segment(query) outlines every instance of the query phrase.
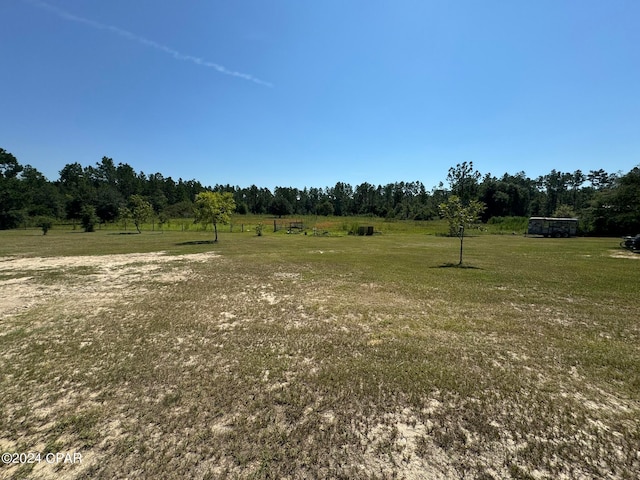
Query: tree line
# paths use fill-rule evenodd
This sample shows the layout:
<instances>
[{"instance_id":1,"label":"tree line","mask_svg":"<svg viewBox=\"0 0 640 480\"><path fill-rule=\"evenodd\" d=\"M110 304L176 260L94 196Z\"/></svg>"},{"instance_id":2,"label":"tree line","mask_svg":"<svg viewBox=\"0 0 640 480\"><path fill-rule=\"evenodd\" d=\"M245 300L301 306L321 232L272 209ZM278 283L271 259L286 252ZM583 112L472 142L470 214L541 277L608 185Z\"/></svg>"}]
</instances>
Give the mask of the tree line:
<instances>
[{"instance_id":1,"label":"tree line","mask_svg":"<svg viewBox=\"0 0 640 480\"><path fill-rule=\"evenodd\" d=\"M525 216L578 216L583 232L601 235L620 235L640 233L640 168L636 167L626 173L601 170L565 172L555 170L536 178L530 178L523 172L498 176L474 170L471 163L464 163L450 169L445 181L429 190L419 181L389 183L385 185L375 185L365 182L356 186L341 181L330 187L277 187L273 190L253 185L246 187L219 184L206 187L196 180L175 180L160 173L145 174L124 163L115 163L110 157L104 157L94 165L83 166L79 163L70 163L63 167L57 180L51 181L31 165L21 165L15 156L0 147L0 229L9 229L29 224L34 225L40 219L89 223L112 222L128 216L142 199L152 209L147 212L162 222L170 218L193 218L195 197L203 192L229 193L234 200L237 214L307 215L336 216L365 215L398 219L429 220L441 218L440 206L454 195L465 205L473 201L482 204L481 220L485 222L497 217Z\"/></svg>"}]
</instances>

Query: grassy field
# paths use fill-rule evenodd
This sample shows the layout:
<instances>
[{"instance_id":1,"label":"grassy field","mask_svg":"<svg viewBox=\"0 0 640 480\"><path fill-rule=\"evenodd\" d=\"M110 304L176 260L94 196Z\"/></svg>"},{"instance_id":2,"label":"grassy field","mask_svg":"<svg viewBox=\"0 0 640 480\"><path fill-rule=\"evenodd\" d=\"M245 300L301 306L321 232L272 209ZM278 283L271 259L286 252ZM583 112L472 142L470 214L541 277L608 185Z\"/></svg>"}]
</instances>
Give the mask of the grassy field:
<instances>
[{"instance_id":1,"label":"grassy field","mask_svg":"<svg viewBox=\"0 0 640 480\"><path fill-rule=\"evenodd\" d=\"M447 234L448 228L446 221L442 220L434 221L415 221L391 219L384 219L377 217L360 216L352 217L304 215L279 218L267 215L235 215L231 224L218 226L219 230L224 232L239 233L255 232L256 225L263 224L265 234L274 233L274 223L286 230L290 223L295 221L303 223L308 234L315 233L319 235L345 235L361 226L372 225L377 233L396 233ZM521 234L525 232L529 219L525 217L495 217L488 223L472 229L474 233L510 234L514 233ZM169 220L161 225L156 222L142 225L142 230L150 233L173 232L200 232L212 229L211 225L204 227L199 224L195 224L192 218L181 218ZM117 233L137 233L135 226L130 221L126 223L118 222L96 225L97 231ZM74 225L56 225L54 229L72 230ZM75 232L83 231L79 225L75 225Z\"/></svg>"},{"instance_id":2,"label":"grassy field","mask_svg":"<svg viewBox=\"0 0 640 480\"><path fill-rule=\"evenodd\" d=\"M465 239L465 268L457 268L459 241L439 235L447 226L391 222L375 224L383 234L370 237L347 236L338 219L321 236L245 232L222 230L219 244L210 244L211 232L169 230L125 236L112 228L93 233L56 229L43 236L36 230L0 231L0 452L81 453L82 462L0 464L0 478L111 479L115 478L212 479L429 479L636 478L640 468L640 335L638 285L640 257L619 248L617 239L547 239L508 235L475 235Z\"/></svg>"}]
</instances>

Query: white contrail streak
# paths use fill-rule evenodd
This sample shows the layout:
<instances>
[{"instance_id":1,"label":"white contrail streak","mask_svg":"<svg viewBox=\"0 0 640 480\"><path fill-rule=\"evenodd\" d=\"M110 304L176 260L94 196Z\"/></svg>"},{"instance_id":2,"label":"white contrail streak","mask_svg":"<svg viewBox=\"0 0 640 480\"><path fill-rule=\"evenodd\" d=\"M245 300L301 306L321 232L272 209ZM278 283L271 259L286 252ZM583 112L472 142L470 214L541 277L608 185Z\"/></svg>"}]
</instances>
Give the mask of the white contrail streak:
<instances>
[{"instance_id":1,"label":"white contrail streak","mask_svg":"<svg viewBox=\"0 0 640 480\"><path fill-rule=\"evenodd\" d=\"M23 0L26 2L55 14L61 18L66 20L83 24L95 29L107 31L117 35L163 52L178 60L187 61L191 62L197 65L215 69L219 73L232 76L258 84L269 87L273 87L273 84L259 79L249 74L230 70L219 64L194 56L184 54L174 49L115 26L103 24L92 20L71 14L57 7L38 0Z\"/></svg>"}]
</instances>

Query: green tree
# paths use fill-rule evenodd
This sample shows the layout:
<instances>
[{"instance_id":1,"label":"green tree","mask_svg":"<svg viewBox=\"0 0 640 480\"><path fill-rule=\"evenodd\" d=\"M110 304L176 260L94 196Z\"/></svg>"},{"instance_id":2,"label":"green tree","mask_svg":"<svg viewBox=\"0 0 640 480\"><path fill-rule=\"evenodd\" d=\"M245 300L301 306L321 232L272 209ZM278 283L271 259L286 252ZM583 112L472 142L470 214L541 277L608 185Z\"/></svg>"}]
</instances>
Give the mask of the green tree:
<instances>
[{"instance_id":1,"label":"green tree","mask_svg":"<svg viewBox=\"0 0 640 480\"><path fill-rule=\"evenodd\" d=\"M190 201L180 201L180 202L170 205L164 210L167 217L171 219L182 218L191 218L193 214L193 203Z\"/></svg>"},{"instance_id":2,"label":"green tree","mask_svg":"<svg viewBox=\"0 0 640 480\"><path fill-rule=\"evenodd\" d=\"M376 214L376 188L371 184L364 182L356 187L353 197L354 208L353 213L363 215Z\"/></svg>"},{"instance_id":3,"label":"green tree","mask_svg":"<svg viewBox=\"0 0 640 480\"><path fill-rule=\"evenodd\" d=\"M0 229L8 229L15 228L24 220L25 214L24 210L25 202L23 189L21 187L20 181L17 177L23 168L12 154L1 148L0 149Z\"/></svg>"},{"instance_id":4,"label":"green tree","mask_svg":"<svg viewBox=\"0 0 640 480\"><path fill-rule=\"evenodd\" d=\"M640 167L635 167L628 173L614 180L610 188L599 191L593 202L593 221L594 233L609 235L635 235L640 233Z\"/></svg>"},{"instance_id":5,"label":"green tree","mask_svg":"<svg viewBox=\"0 0 640 480\"><path fill-rule=\"evenodd\" d=\"M25 165L23 171L19 174L21 189L24 193L24 206L30 216L36 217L39 216L58 217L62 215L63 208L62 201L57 188L47 180L45 176L36 169L29 165Z\"/></svg>"},{"instance_id":6,"label":"green tree","mask_svg":"<svg viewBox=\"0 0 640 480\"><path fill-rule=\"evenodd\" d=\"M130 207L131 217L138 232L141 233L140 226L155 214L152 205L141 196L136 194L130 197L129 201Z\"/></svg>"},{"instance_id":7,"label":"green tree","mask_svg":"<svg viewBox=\"0 0 640 480\"><path fill-rule=\"evenodd\" d=\"M610 188L612 184L615 180L615 175L611 175L606 172L602 169L596 170L590 170L589 174L586 175L586 179L587 179L595 190L600 190Z\"/></svg>"},{"instance_id":8,"label":"green tree","mask_svg":"<svg viewBox=\"0 0 640 480\"><path fill-rule=\"evenodd\" d=\"M115 172L116 182L117 188L123 198L129 198L131 195L140 193L142 188L139 179L134 170L131 166L125 163L119 163Z\"/></svg>"},{"instance_id":9,"label":"green tree","mask_svg":"<svg viewBox=\"0 0 640 480\"><path fill-rule=\"evenodd\" d=\"M126 232L127 226L127 221L132 219L132 215L131 210L127 207L122 206L118 210L118 216L117 214L118 219L124 223L124 228Z\"/></svg>"},{"instance_id":10,"label":"green tree","mask_svg":"<svg viewBox=\"0 0 640 480\"><path fill-rule=\"evenodd\" d=\"M105 184L97 189L96 196L96 213L97 215L103 223L114 221L118 216L119 209L126 203L119 191L115 187Z\"/></svg>"},{"instance_id":11,"label":"green tree","mask_svg":"<svg viewBox=\"0 0 640 480\"><path fill-rule=\"evenodd\" d=\"M48 231L52 228L53 223L53 219L49 217L43 216L37 218L36 222L36 226L40 227L42 229L43 235L46 235Z\"/></svg>"},{"instance_id":12,"label":"green tree","mask_svg":"<svg viewBox=\"0 0 640 480\"><path fill-rule=\"evenodd\" d=\"M95 188L89 180L86 169L83 169L82 165L76 162L72 164L67 164L59 173L59 179L56 184L64 199L66 216L69 219L74 220L81 219L86 212L86 208L95 205Z\"/></svg>"},{"instance_id":13,"label":"green tree","mask_svg":"<svg viewBox=\"0 0 640 480\"><path fill-rule=\"evenodd\" d=\"M248 205L244 202L241 202L237 204L237 213L239 213L241 215L245 215L249 213Z\"/></svg>"},{"instance_id":14,"label":"green tree","mask_svg":"<svg viewBox=\"0 0 640 480\"><path fill-rule=\"evenodd\" d=\"M273 197L272 193L267 188L258 188L255 184L250 187L242 190L240 194L243 199L247 204L250 212L256 214L261 214L266 213Z\"/></svg>"},{"instance_id":15,"label":"green tree","mask_svg":"<svg viewBox=\"0 0 640 480\"><path fill-rule=\"evenodd\" d=\"M348 184L341 182L337 182L333 188L328 188L328 195L330 199L323 201L322 204L329 202L332 206L331 212L327 214L323 213L318 213L322 215L330 215L334 214L338 216L347 215L350 210L353 196L353 188ZM326 211L327 207L323 207L324 211Z\"/></svg>"},{"instance_id":16,"label":"green tree","mask_svg":"<svg viewBox=\"0 0 640 480\"><path fill-rule=\"evenodd\" d=\"M14 178L24 169L19 163L15 156L0 147L0 178Z\"/></svg>"},{"instance_id":17,"label":"green tree","mask_svg":"<svg viewBox=\"0 0 640 480\"><path fill-rule=\"evenodd\" d=\"M278 194L274 196L269 205L269 212L276 215L280 218L284 215L288 215L293 213L293 207L290 201L286 197L281 194Z\"/></svg>"},{"instance_id":18,"label":"green tree","mask_svg":"<svg viewBox=\"0 0 640 480\"><path fill-rule=\"evenodd\" d=\"M477 198L478 188L478 181L481 176L480 172L476 171L473 166L473 162L464 162L461 164L457 164L456 167L451 167L448 172L447 179L450 185L451 192L459 198L464 205L469 204L473 198Z\"/></svg>"},{"instance_id":19,"label":"green tree","mask_svg":"<svg viewBox=\"0 0 640 480\"><path fill-rule=\"evenodd\" d=\"M184 200L169 206L164 210L164 213L168 219L181 219L182 229L185 230L185 225L188 227L189 222L186 221L187 218L192 218L194 210L193 204L194 203L188 200Z\"/></svg>"},{"instance_id":20,"label":"green tree","mask_svg":"<svg viewBox=\"0 0 640 480\"><path fill-rule=\"evenodd\" d=\"M478 201L471 201L468 206L463 206L461 199L455 195L451 195L447 201L440 204L439 208L441 216L447 220L449 225L449 236L457 236L462 225L465 229L478 220L480 215L485 208L484 204Z\"/></svg>"},{"instance_id":21,"label":"green tree","mask_svg":"<svg viewBox=\"0 0 640 480\"><path fill-rule=\"evenodd\" d=\"M448 220L449 228L449 236L460 236L460 258L459 265L462 265L463 253L463 248L464 230L469 226L478 220L480 215L485 208L484 204L475 200L470 201L468 205L464 206L460 198L453 194L448 200L439 206L441 215Z\"/></svg>"},{"instance_id":22,"label":"green tree","mask_svg":"<svg viewBox=\"0 0 640 480\"><path fill-rule=\"evenodd\" d=\"M570 205L564 204L559 204L552 214L553 217L560 218L572 218L576 217L576 213L574 209Z\"/></svg>"},{"instance_id":23,"label":"green tree","mask_svg":"<svg viewBox=\"0 0 640 480\"><path fill-rule=\"evenodd\" d=\"M101 185L107 185L115 187L117 183L117 170L113 160L109 157L103 156L101 163L96 163L96 167L91 168L92 175L92 179L96 182L96 186Z\"/></svg>"},{"instance_id":24,"label":"green tree","mask_svg":"<svg viewBox=\"0 0 640 480\"><path fill-rule=\"evenodd\" d=\"M320 203L317 207L317 214L320 215L326 216L333 215L334 213L334 205L328 200L324 200L324 201Z\"/></svg>"},{"instance_id":25,"label":"green tree","mask_svg":"<svg viewBox=\"0 0 640 480\"><path fill-rule=\"evenodd\" d=\"M214 242L218 242L217 224L228 224L232 214L235 210L235 202L233 198L233 194L229 192L203 192L196 195L194 207L195 217L195 221L204 225L212 223L214 228L215 236Z\"/></svg>"},{"instance_id":26,"label":"green tree","mask_svg":"<svg viewBox=\"0 0 640 480\"><path fill-rule=\"evenodd\" d=\"M95 225L100 221L96 214L95 209L92 205L86 205L82 207L81 216L81 224L85 232L95 232Z\"/></svg>"}]
</instances>

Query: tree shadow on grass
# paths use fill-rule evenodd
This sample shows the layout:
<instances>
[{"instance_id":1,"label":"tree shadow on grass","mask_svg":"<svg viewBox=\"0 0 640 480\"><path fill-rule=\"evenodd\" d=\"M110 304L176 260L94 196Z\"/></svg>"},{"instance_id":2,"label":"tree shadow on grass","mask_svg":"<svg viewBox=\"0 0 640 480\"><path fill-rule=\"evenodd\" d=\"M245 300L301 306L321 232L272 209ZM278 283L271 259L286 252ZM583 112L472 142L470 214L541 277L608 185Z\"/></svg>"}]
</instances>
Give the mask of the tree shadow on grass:
<instances>
[{"instance_id":1,"label":"tree shadow on grass","mask_svg":"<svg viewBox=\"0 0 640 480\"><path fill-rule=\"evenodd\" d=\"M475 269L482 270L482 268L467 264L447 263L445 263L440 265L429 267L430 268L449 268L468 269Z\"/></svg>"},{"instance_id":2,"label":"tree shadow on grass","mask_svg":"<svg viewBox=\"0 0 640 480\"><path fill-rule=\"evenodd\" d=\"M194 241L182 242L175 244L178 246L200 245L215 245L218 243L214 240L204 240L202 241Z\"/></svg>"}]
</instances>

